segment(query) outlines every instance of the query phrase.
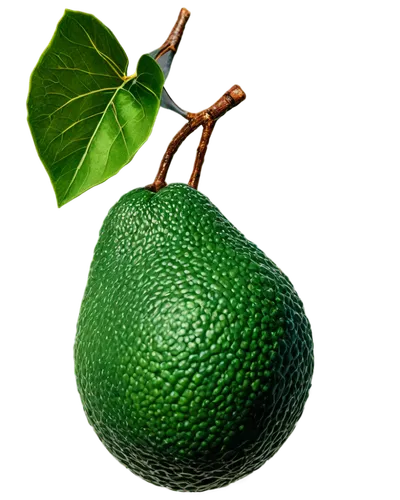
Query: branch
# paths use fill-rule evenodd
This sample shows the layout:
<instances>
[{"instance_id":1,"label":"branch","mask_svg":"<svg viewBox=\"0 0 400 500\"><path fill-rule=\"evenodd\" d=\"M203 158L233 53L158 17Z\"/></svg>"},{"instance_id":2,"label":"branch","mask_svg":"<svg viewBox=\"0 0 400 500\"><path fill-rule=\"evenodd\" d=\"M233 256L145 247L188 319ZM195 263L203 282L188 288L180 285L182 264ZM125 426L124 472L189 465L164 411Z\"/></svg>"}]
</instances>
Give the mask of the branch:
<instances>
[{"instance_id":1,"label":"branch","mask_svg":"<svg viewBox=\"0 0 400 500\"><path fill-rule=\"evenodd\" d=\"M170 34L167 39L161 47L158 53L155 58L158 61L163 55L169 51L176 52L178 48L187 22L190 16L190 12L186 9L182 8L180 12L177 20Z\"/></svg>"},{"instance_id":2,"label":"branch","mask_svg":"<svg viewBox=\"0 0 400 500\"><path fill-rule=\"evenodd\" d=\"M228 91L212 106L198 113L187 113L188 121L180 131L174 137L168 147L161 162L160 167L154 182L145 188L155 192L166 186L166 177L173 157L185 139L200 126L204 127L203 133L201 139L198 149L194 168L189 183L190 186L197 189L201 171L208 143L216 122L221 117L228 111L236 106L246 98L245 94L239 86L235 85Z\"/></svg>"},{"instance_id":3,"label":"branch","mask_svg":"<svg viewBox=\"0 0 400 500\"><path fill-rule=\"evenodd\" d=\"M202 165L203 165L206 152L211 135L215 125L216 121L210 121L205 123L199 145L197 149L195 164L188 185L193 188L197 190L200 177Z\"/></svg>"}]
</instances>

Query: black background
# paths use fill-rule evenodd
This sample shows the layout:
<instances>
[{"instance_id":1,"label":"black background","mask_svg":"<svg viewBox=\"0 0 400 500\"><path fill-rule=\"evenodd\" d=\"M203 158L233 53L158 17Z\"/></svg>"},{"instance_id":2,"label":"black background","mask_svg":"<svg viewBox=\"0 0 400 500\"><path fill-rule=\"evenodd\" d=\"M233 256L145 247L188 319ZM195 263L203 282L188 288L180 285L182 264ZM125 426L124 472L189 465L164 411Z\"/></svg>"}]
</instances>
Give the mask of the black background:
<instances>
[{"instance_id":1,"label":"black background","mask_svg":"<svg viewBox=\"0 0 400 500\"><path fill-rule=\"evenodd\" d=\"M178 79L170 81L169 88L174 95L183 95L186 103L203 103L228 81L246 79L250 96L256 99L256 103L246 103L218 124L216 137L209 155L206 182L219 199L267 246L305 282L305 296L312 296L314 328L320 328L324 230L325 213L322 207L323 194L328 182L326 173L330 152L324 149L323 104L326 83L320 70L325 56L321 36L324 26L324 16L317 24L313 13L287 6L257 9L250 3L200 2L200 15L193 17L182 47L183 56L177 57ZM73 484L78 488L115 488L134 496L143 483L128 480L117 465L104 465L104 452L87 439L87 426L80 424L80 410L71 408L71 370L64 368L62 360L63 337L71 334L71 297L80 294L80 265L88 261L87 234L96 230L96 217L104 214L104 200L111 200L113 192L121 189L115 184L106 185L104 191L91 193L78 209L67 208L63 217L56 217L54 208L48 208L48 185L39 183L40 170L31 168L32 148L23 141L23 113L16 113L18 150L21 154L23 184L19 187L21 210L29 213L25 236L26 267L21 273L32 317L32 326L37 333L39 354L35 359L42 383L37 409L32 416L31 430L37 437L35 452L39 457L33 467L35 481L39 485L51 478L61 485ZM225 490L225 496L263 495L274 491L289 493L313 492L315 484L328 467L322 453L320 386L314 385L312 408L305 418L305 430L289 443L288 451L269 472L259 474L242 489ZM143 2L97 2L93 7L104 7L106 15L121 26L121 39L129 41L129 47L149 47L169 26L168 18L176 12L176 4L170 0L158 3ZM31 4L24 7L25 27L19 53L25 64L32 61L31 50L47 37L48 16L54 16L60 4ZM162 146L147 154L138 167L130 166L127 182L139 185L153 171L152 161L157 160ZM183 158L190 159L191 153L187 148L177 157L173 172L183 175ZM174 123L168 120L160 125L163 136ZM139 492L159 497L159 489ZM19 95L25 91L21 71ZM154 137L154 142L160 146L159 137Z\"/></svg>"}]
</instances>

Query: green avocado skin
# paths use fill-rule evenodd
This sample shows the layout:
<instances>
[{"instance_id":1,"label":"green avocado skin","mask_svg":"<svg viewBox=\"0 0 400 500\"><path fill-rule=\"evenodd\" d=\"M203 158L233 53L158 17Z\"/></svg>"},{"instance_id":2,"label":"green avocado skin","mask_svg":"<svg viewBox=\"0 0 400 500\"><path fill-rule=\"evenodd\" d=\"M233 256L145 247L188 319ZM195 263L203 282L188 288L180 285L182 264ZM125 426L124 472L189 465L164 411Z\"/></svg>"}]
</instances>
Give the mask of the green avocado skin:
<instances>
[{"instance_id":1,"label":"green avocado skin","mask_svg":"<svg viewBox=\"0 0 400 500\"><path fill-rule=\"evenodd\" d=\"M302 303L289 280L269 258L235 228L205 196L184 184L172 184L155 193L145 189L136 189L123 196L110 211L103 224L95 251L79 316L75 346L75 368L78 388L87 418L108 450L131 471L149 482L175 490L198 492L224 486L256 470L275 454L291 433L302 413L310 388L313 369L313 345L311 331Z\"/></svg>"}]
</instances>

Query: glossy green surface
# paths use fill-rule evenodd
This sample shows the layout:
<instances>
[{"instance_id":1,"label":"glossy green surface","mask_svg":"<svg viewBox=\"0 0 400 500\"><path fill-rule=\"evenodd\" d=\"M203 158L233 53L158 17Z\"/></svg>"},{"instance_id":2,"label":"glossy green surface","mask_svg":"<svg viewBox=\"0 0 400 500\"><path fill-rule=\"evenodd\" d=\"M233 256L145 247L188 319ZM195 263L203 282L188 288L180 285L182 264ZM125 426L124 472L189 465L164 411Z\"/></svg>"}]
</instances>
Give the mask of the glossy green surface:
<instances>
[{"instance_id":1,"label":"glossy green surface","mask_svg":"<svg viewBox=\"0 0 400 500\"><path fill-rule=\"evenodd\" d=\"M28 101L28 120L39 155L49 175L54 188L59 206L64 204L114 175L132 159L134 155L150 135L159 108L164 77L159 65L148 55L142 56L138 64L135 77L127 79L128 58L112 32L92 15L67 10L58 25L55 34L32 73Z\"/></svg>"},{"instance_id":2,"label":"glossy green surface","mask_svg":"<svg viewBox=\"0 0 400 500\"><path fill-rule=\"evenodd\" d=\"M100 232L79 317L75 353L77 383L87 418L108 450L134 473L155 484L182 491L201 491L226 485L258 468L277 451L291 433L302 412L310 387L313 368L313 347L310 327L301 302L289 280L264 253L237 231L205 196L186 185L172 184L156 194L142 188L129 192L111 209Z\"/></svg>"}]
</instances>

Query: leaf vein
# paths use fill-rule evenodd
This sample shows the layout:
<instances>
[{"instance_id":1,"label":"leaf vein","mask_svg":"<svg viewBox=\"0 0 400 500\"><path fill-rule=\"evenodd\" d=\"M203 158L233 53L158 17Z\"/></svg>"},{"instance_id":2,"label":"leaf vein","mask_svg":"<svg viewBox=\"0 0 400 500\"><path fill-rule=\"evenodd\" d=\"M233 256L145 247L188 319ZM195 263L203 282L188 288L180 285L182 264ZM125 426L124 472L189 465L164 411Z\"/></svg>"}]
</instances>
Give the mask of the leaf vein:
<instances>
[{"instance_id":1,"label":"leaf vein","mask_svg":"<svg viewBox=\"0 0 400 500\"><path fill-rule=\"evenodd\" d=\"M119 121L117 111L114 102L112 102L112 108L115 120L118 126L124 142L124 144L129 158L129 152L125 137L123 131L123 127L121 127L121 125Z\"/></svg>"},{"instance_id":2,"label":"leaf vein","mask_svg":"<svg viewBox=\"0 0 400 500\"><path fill-rule=\"evenodd\" d=\"M119 78L123 80L123 72L115 62L109 57L97 48L97 47L84 27L77 20L73 18L74 22L76 22L80 27L86 35L92 46L92 47L98 54L111 68L117 75Z\"/></svg>"},{"instance_id":3,"label":"leaf vein","mask_svg":"<svg viewBox=\"0 0 400 500\"><path fill-rule=\"evenodd\" d=\"M84 153L77 167L74 175L69 185L64 194L64 200L67 195L81 168L87 156L89 149L96 134L108 110L108 109L113 102L114 99L119 89L119 86L114 93L110 101L107 105L103 113L103 115L99 121L87 145Z\"/></svg>"},{"instance_id":4,"label":"leaf vein","mask_svg":"<svg viewBox=\"0 0 400 500\"><path fill-rule=\"evenodd\" d=\"M115 78L115 76L114 75L99 73L95 73L78 68L61 67L59 68L49 68L50 70L61 71L74 71L81 72L87 74L91 76L93 75L96 76L100 76L110 78Z\"/></svg>"},{"instance_id":5,"label":"leaf vein","mask_svg":"<svg viewBox=\"0 0 400 500\"><path fill-rule=\"evenodd\" d=\"M55 140L61 136L66 132L74 127L80 123L99 115L103 114L103 112L99 112L89 116L76 121L72 124L66 128L52 139L49 143L45 150L44 149L44 154L46 153L50 146Z\"/></svg>"},{"instance_id":6,"label":"leaf vein","mask_svg":"<svg viewBox=\"0 0 400 500\"><path fill-rule=\"evenodd\" d=\"M47 116L49 117L51 116L72 102L76 100L98 92L109 91L119 89L119 87L111 87L109 88L104 88L96 90L83 94L81 94L73 98L69 98L66 96L69 100L61 106ZM63 94L58 94L61 95Z\"/></svg>"}]
</instances>

